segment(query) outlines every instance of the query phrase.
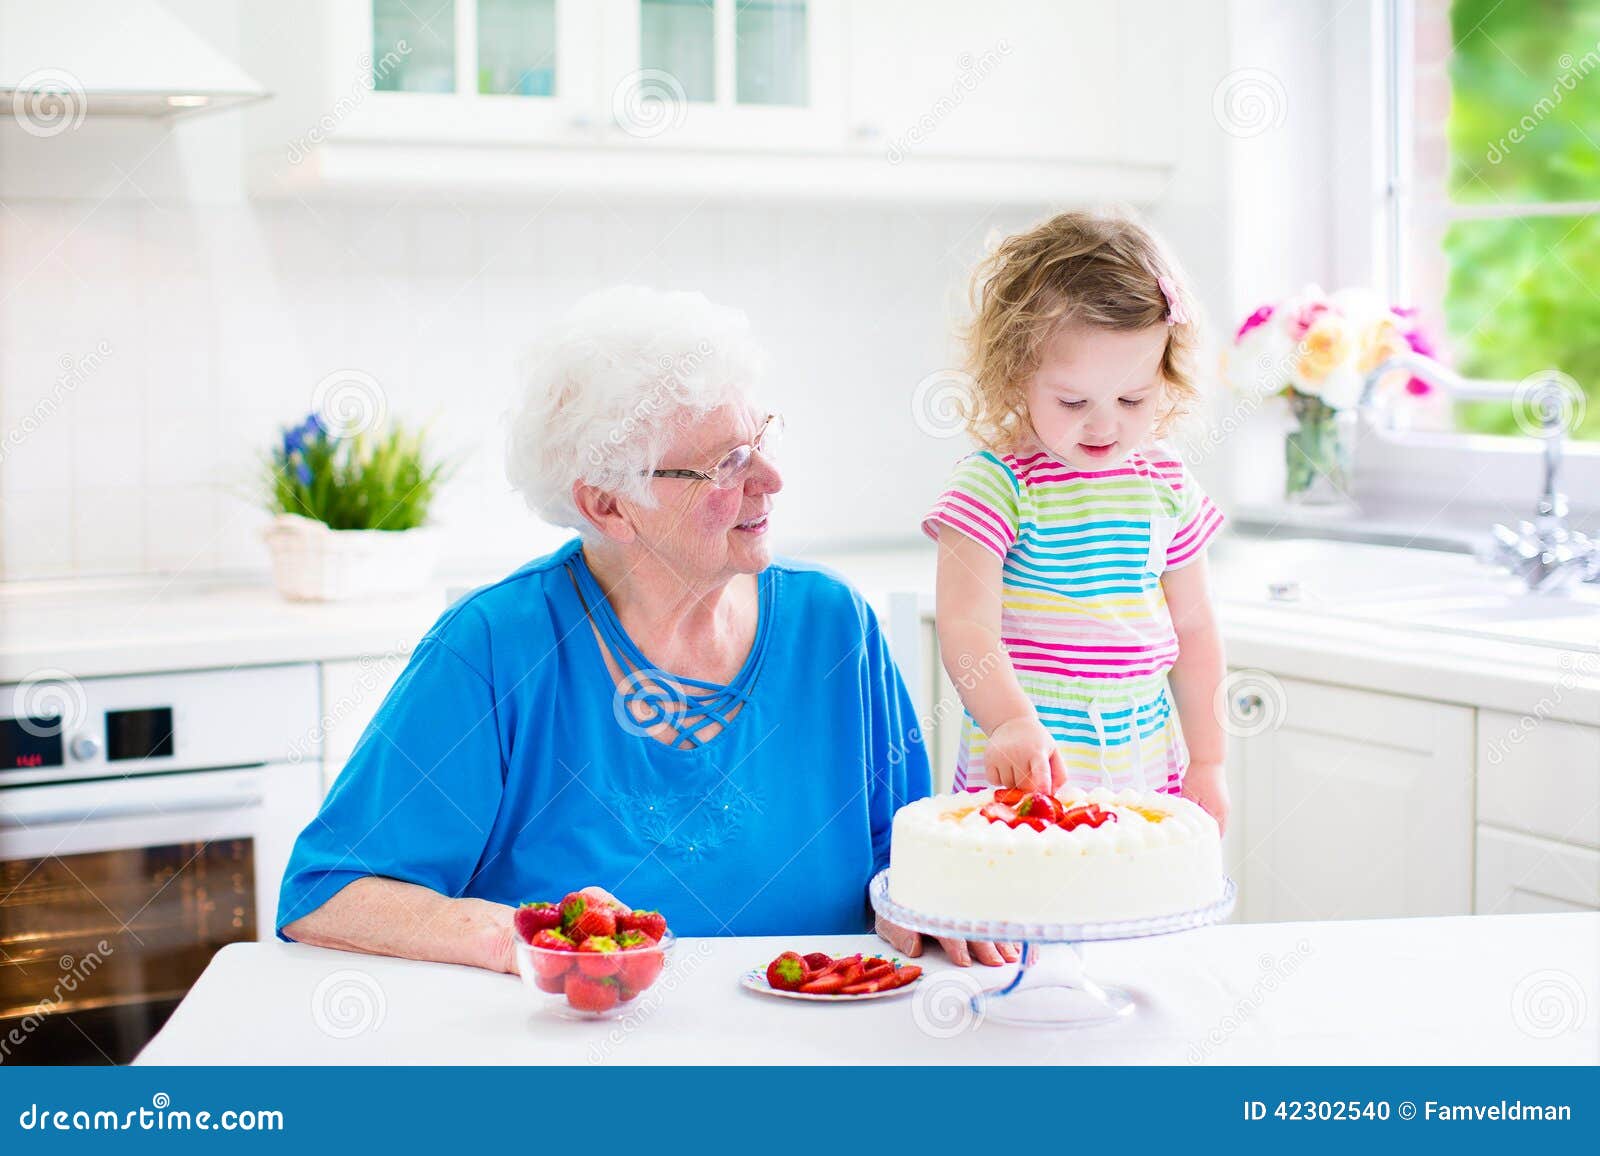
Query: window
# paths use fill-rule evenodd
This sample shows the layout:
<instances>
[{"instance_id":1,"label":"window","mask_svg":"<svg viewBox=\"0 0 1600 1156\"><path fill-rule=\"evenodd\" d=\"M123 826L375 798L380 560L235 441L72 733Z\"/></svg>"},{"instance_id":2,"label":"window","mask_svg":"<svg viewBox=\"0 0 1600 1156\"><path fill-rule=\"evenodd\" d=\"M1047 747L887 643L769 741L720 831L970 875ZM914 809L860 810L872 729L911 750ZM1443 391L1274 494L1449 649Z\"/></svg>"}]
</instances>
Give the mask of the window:
<instances>
[{"instance_id":1,"label":"window","mask_svg":"<svg viewBox=\"0 0 1600 1156\"><path fill-rule=\"evenodd\" d=\"M1591 0L1542 0L1538 3L1473 0L1394 0L1412 20L1409 86L1411 147L1401 161L1398 194L1406 210L1400 247L1402 293L1423 306L1425 318L1461 371L1469 376L1516 381L1550 367L1571 375L1586 394L1572 437L1600 442L1600 5ZM1520 432L1510 404L1465 402L1456 409L1457 427L1469 432L1516 435Z\"/></svg>"}]
</instances>

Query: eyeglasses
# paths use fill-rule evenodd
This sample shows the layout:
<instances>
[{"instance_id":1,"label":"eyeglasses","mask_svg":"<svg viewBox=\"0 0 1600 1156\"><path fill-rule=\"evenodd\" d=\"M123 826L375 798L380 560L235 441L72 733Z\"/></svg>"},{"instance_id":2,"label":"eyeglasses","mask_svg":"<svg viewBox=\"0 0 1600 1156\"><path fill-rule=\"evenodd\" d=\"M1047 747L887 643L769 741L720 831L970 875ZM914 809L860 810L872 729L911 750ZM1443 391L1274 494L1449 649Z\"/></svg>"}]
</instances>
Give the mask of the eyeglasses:
<instances>
[{"instance_id":1,"label":"eyeglasses","mask_svg":"<svg viewBox=\"0 0 1600 1156\"><path fill-rule=\"evenodd\" d=\"M731 448L711 469L705 471L686 469L657 469L649 472L651 477L698 480L708 482L718 489L730 488L741 481L748 472L757 452L769 457L780 439L784 426L783 418L777 414L768 414L751 442Z\"/></svg>"}]
</instances>

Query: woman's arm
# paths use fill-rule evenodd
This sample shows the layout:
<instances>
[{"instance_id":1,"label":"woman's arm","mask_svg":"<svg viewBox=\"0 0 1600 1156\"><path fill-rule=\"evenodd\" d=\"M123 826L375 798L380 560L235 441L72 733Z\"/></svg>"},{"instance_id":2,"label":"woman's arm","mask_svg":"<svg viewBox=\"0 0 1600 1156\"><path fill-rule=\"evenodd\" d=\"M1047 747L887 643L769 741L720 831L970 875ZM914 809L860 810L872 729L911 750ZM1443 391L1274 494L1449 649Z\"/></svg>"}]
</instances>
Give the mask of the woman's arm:
<instances>
[{"instance_id":1,"label":"woman's arm","mask_svg":"<svg viewBox=\"0 0 1600 1156\"><path fill-rule=\"evenodd\" d=\"M298 942L315 946L427 961L462 964L513 974L517 971L513 947L513 907L474 898L451 899L422 886L380 876L366 876L348 884L313 912L284 926L283 933Z\"/></svg>"},{"instance_id":2,"label":"woman's arm","mask_svg":"<svg viewBox=\"0 0 1600 1156\"><path fill-rule=\"evenodd\" d=\"M947 524L940 527L937 581L937 629L943 665L954 683L965 708L990 739L984 763L992 784L1052 792L1065 783L1065 774L1056 745L1039 720L1033 704L1022 689L1000 639L1002 562L990 549Z\"/></svg>"},{"instance_id":3,"label":"woman's arm","mask_svg":"<svg viewBox=\"0 0 1600 1156\"><path fill-rule=\"evenodd\" d=\"M283 932L295 941L314 946L434 962L461 964L514 974L518 971L514 950L514 907L475 898L449 898L422 886L380 876L366 876L346 885L315 911L285 926ZM595 900L621 908L622 904L605 889L593 886L581 890Z\"/></svg>"},{"instance_id":4,"label":"woman's arm","mask_svg":"<svg viewBox=\"0 0 1600 1156\"><path fill-rule=\"evenodd\" d=\"M1183 793L1199 802L1225 829L1230 805L1223 767L1226 752L1225 737L1215 700L1225 672L1224 652L1210 595L1206 558L1202 556L1186 566L1166 572L1162 578L1163 590L1178 642L1179 653L1169 675L1190 760Z\"/></svg>"}]
</instances>

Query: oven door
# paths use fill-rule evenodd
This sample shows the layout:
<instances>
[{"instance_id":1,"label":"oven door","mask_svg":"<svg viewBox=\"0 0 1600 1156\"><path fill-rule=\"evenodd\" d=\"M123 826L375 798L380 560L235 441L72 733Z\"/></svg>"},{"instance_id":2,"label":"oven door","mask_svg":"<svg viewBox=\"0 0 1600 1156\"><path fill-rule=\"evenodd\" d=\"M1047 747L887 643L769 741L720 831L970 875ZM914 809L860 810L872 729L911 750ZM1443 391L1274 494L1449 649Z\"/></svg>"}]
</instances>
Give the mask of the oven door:
<instances>
[{"instance_id":1,"label":"oven door","mask_svg":"<svg viewBox=\"0 0 1600 1156\"><path fill-rule=\"evenodd\" d=\"M220 947L229 943L271 936L277 889L294 838L316 809L319 782L316 765L275 765L0 789L0 1063L127 1062L154 1033Z\"/></svg>"}]
</instances>

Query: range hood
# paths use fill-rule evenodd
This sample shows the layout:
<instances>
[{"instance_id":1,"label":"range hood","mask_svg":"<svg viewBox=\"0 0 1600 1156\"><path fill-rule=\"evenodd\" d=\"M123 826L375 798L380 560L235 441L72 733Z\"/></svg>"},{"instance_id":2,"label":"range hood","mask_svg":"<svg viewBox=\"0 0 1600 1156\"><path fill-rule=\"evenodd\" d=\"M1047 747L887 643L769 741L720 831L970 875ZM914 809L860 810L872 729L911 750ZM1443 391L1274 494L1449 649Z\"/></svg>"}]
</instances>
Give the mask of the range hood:
<instances>
[{"instance_id":1,"label":"range hood","mask_svg":"<svg viewBox=\"0 0 1600 1156\"><path fill-rule=\"evenodd\" d=\"M0 118L13 113L20 119L36 116L80 121L84 115L159 117L249 103L268 95L259 83L154 0L0 0Z\"/></svg>"}]
</instances>

